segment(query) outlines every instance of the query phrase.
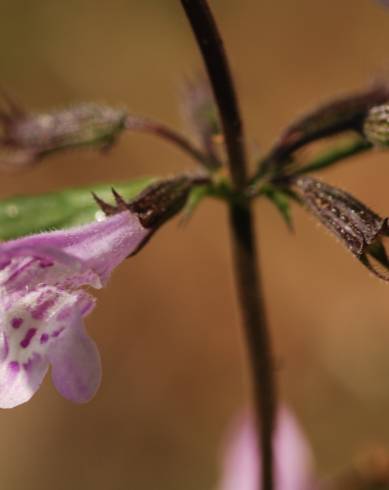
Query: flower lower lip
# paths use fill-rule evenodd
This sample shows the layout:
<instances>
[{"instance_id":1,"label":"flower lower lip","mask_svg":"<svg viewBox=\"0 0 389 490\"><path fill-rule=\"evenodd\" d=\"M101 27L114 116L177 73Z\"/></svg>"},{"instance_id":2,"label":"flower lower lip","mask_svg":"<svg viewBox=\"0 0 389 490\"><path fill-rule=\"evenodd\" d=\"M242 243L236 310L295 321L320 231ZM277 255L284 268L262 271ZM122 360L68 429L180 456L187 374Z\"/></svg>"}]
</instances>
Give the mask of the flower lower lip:
<instances>
[{"instance_id":1,"label":"flower lower lip","mask_svg":"<svg viewBox=\"0 0 389 490\"><path fill-rule=\"evenodd\" d=\"M4 307L0 310L0 327L3 333L0 364L0 407L12 407L29 400L39 387L50 363L54 383L62 395L76 402L87 402L94 394L99 386L101 375L100 358L95 344L86 334L82 320L94 307L94 299L81 288L85 286L101 287L107 280L113 270L146 239L150 232L142 227L137 216L126 211L101 221L77 228L31 236L0 244L0 301Z\"/></svg>"}]
</instances>

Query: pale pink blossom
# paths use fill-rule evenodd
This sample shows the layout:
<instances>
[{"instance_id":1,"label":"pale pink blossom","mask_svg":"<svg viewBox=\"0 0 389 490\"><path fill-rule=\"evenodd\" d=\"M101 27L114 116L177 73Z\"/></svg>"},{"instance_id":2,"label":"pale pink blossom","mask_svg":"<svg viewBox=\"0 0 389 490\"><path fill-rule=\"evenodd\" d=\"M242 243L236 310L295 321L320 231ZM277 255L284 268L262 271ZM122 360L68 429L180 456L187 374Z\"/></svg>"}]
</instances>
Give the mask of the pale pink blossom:
<instances>
[{"instance_id":1,"label":"pale pink blossom","mask_svg":"<svg viewBox=\"0 0 389 490\"><path fill-rule=\"evenodd\" d=\"M39 234L0 244L0 408L10 408L28 401L40 386L50 364L52 368L52 379L58 391L66 398L78 403L87 402L95 393L101 381L100 357L95 343L86 333L83 319L95 307L95 300L82 286L100 288L105 284L114 268L137 249L149 237L150 231L142 226L136 214L126 211L100 221L76 228Z\"/></svg>"}]
</instances>

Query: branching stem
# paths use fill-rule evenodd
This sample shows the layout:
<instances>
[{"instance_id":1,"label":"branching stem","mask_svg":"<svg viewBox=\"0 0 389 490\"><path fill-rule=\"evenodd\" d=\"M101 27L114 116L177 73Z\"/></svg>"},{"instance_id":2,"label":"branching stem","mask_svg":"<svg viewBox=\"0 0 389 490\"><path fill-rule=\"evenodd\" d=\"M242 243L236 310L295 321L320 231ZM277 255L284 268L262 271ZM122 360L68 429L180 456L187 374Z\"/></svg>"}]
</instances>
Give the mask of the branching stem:
<instances>
[{"instance_id":1,"label":"branching stem","mask_svg":"<svg viewBox=\"0 0 389 490\"><path fill-rule=\"evenodd\" d=\"M257 424L258 444L261 456L261 481L258 479L258 490L273 490L273 471L272 438L276 409L276 401L273 364L270 336L267 329L261 284L259 273L251 203L242 196L247 183L247 161L244 147L243 128L236 94L223 44L210 8L205 0L180 0L193 30L205 63L218 107L224 135L232 181L235 191L243 198L230 202L230 224L235 272L238 294L245 331L253 379L255 408Z\"/></svg>"},{"instance_id":2,"label":"branching stem","mask_svg":"<svg viewBox=\"0 0 389 490\"><path fill-rule=\"evenodd\" d=\"M221 166L221 164L213 155L209 155L203 152L196 147L184 136L168 126L157 121L148 118L137 116L129 115L126 120L125 125L126 129L134 131L153 134L160 137L168 142L172 143L186 153L203 166L209 170L213 171Z\"/></svg>"}]
</instances>

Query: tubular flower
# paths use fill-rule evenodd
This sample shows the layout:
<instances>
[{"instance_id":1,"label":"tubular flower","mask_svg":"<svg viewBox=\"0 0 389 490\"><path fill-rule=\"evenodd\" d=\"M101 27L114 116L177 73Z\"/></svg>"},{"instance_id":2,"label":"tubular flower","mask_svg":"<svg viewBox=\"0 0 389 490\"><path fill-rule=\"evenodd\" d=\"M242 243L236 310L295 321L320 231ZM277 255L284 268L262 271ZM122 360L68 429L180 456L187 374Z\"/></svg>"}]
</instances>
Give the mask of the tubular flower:
<instances>
[{"instance_id":1,"label":"tubular flower","mask_svg":"<svg viewBox=\"0 0 389 490\"><path fill-rule=\"evenodd\" d=\"M275 433L273 439L275 474L275 490L312 490L317 487L313 477L311 452L294 418L286 409L282 408L279 413ZM240 423L233 433L225 455L223 476L219 490L257 490L258 486L258 479L261 472L260 470L255 431L253 420L247 415Z\"/></svg>"},{"instance_id":2,"label":"tubular flower","mask_svg":"<svg viewBox=\"0 0 389 490\"><path fill-rule=\"evenodd\" d=\"M149 236L150 230L143 227L136 214L125 211L100 221L76 228L39 234L0 244L0 408L11 408L29 400L40 386L50 364L53 382L60 394L72 401L80 403L90 400L97 390L101 379L100 357L96 345L88 336L82 319L94 309L95 299L81 287L85 286L100 288L105 284L114 268L128 256L135 252Z\"/></svg>"}]
</instances>

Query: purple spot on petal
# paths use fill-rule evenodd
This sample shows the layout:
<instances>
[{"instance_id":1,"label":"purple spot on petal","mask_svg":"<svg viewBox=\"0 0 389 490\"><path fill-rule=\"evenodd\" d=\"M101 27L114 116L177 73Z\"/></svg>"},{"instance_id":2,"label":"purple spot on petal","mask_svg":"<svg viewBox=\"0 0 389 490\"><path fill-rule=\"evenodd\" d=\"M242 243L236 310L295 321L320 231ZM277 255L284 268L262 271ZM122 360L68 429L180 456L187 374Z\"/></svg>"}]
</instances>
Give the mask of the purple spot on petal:
<instances>
[{"instance_id":1,"label":"purple spot on petal","mask_svg":"<svg viewBox=\"0 0 389 490\"><path fill-rule=\"evenodd\" d=\"M22 324L24 319L15 317L15 318L12 319L11 324L14 329L18 329Z\"/></svg>"},{"instance_id":2,"label":"purple spot on petal","mask_svg":"<svg viewBox=\"0 0 389 490\"><path fill-rule=\"evenodd\" d=\"M26 361L28 362L23 363L23 367L26 371L30 371L35 367L33 366L37 364L36 363L41 357L39 354L35 353Z\"/></svg>"},{"instance_id":3,"label":"purple spot on petal","mask_svg":"<svg viewBox=\"0 0 389 490\"><path fill-rule=\"evenodd\" d=\"M15 361L11 361L9 364L9 369L15 373L17 373L20 369L20 367L19 362Z\"/></svg>"},{"instance_id":4,"label":"purple spot on petal","mask_svg":"<svg viewBox=\"0 0 389 490\"><path fill-rule=\"evenodd\" d=\"M30 258L26 261L22 261L22 264L18 263L16 264L16 268L11 268L11 272L9 276L6 280L5 283L11 283L18 278L21 274L27 270L33 265L36 260L37 259L31 258Z\"/></svg>"},{"instance_id":5,"label":"purple spot on petal","mask_svg":"<svg viewBox=\"0 0 389 490\"><path fill-rule=\"evenodd\" d=\"M49 335L46 333L45 333L41 335L40 339L40 343L43 344L47 343L47 342L49 339Z\"/></svg>"},{"instance_id":6,"label":"purple spot on petal","mask_svg":"<svg viewBox=\"0 0 389 490\"><path fill-rule=\"evenodd\" d=\"M64 331L65 327L63 327L59 329L54 331L51 335L53 338L59 337L58 336Z\"/></svg>"},{"instance_id":7,"label":"purple spot on petal","mask_svg":"<svg viewBox=\"0 0 389 490\"><path fill-rule=\"evenodd\" d=\"M38 330L34 328L30 328L27 332L24 338L20 343L20 346L23 348L27 348L29 345L32 339L36 333L37 331Z\"/></svg>"},{"instance_id":8,"label":"purple spot on petal","mask_svg":"<svg viewBox=\"0 0 389 490\"><path fill-rule=\"evenodd\" d=\"M24 363L23 364L23 368L27 371L29 371L31 368L33 362L32 359L28 359L28 361Z\"/></svg>"},{"instance_id":9,"label":"purple spot on petal","mask_svg":"<svg viewBox=\"0 0 389 490\"><path fill-rule=\"evenodd\" d=\"M74 307L64 307L58 314L57 313L56 320L60 322L67 320L72 315Z\"/></svg>"},{"instance_id":10,"label":"purple spot on petal","mask_svg":"<svg viewBox=\"0 0 389 490\"><path fill-rule=\"evenodd\" d=\"M45 268L52 267L54 264L51 260L47 259L41 259L39 265L41 268Z\"/></svg>"},{"instance_id":11,"label":"purple spot on petal","mask_svg":"<svg viewBox=\"0 0 389 490\"><path fill-rule=\"evenodd\" d=\"M39 304L31 311L31 315L33 319L38 320L42 320L44 317L47 311L56 303L57 299L56 297L53 297L46 300Z\"/></svg>"}]
</instances>

